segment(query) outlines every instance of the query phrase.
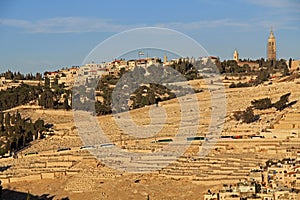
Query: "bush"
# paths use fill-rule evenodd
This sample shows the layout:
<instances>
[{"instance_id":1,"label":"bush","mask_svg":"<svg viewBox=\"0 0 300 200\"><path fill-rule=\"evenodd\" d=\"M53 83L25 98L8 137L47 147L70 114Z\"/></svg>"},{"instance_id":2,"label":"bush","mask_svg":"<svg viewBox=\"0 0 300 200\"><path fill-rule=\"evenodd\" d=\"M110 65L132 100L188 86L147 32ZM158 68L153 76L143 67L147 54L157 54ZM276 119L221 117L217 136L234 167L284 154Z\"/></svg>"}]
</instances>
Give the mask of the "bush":
<instances>
[{"instance_id":1,"label":"bush","mask_svg":"<svg viewBox=\"0 0 300 200\"><path fill-rule=\"evenodd\" d=\"M247 107L245 111L238 111L234 113L234 116L237 121L243 120L241 121L244 123L251 123L259 119L259 116L254 114L253 109L251 107Z\"/></svg>"},{"instance_id":2,"label":"bush","mask_svg":"<svg viewBox=\"0 0 300 200\"><path fill-rule=\"evenodd\" d=\"M291 93L288 93L283 95L279 98L281 99L279 100L272 105L278 110L281 111L287 107L288 105L288 101L289 101L288 99Z\"/></svg>"},{"instance_id":3,"label":"bush","mask_svg":"<svg viewBox=\"0 0 300 200\"><path fill-rule=\"evenodd\" d=\"M267 109L272 107L272 103L270 98L262 98L264 99L255 100L251 101L252 106L256 109L263 110L263 109Z\"/></svg>"},{"instance_id":4,"label":"bush","mask_svg":"<svg viewBox=\"0 0 300 200\"><path fill-rule=\"evenodd\" d=\"M232 82L229 86L229 88L237 88L246 87L250 87L251 85L245 82L246 83L238 82L237 84L233 83Z\"/></svg>"},{"instance_id":5,"label":"bush","mask_svg":"<svg viewBox=\"0 0 300 200\"><path fill-rule=\"evenodd\" d=\"M231 83L229 86L229 88L236 88L236 84L235 83Z\"/></svg>"},{"instance_id":6,"label":"bush","mask_svg":"<svg viewBox=\"0 0 300 200\"><path fill-rule=\"evenodd\" d=\"M242 87L249 87L251 86L247 83L242 83L240 82L236 84L236 87L239 87L237 88Z\"/></svg>"},{"instance_id":7,"label":"bush","mask_svg":"<svg viewBox=\"0 0 300 200\"><path fill-rule=\"evenodd\" d=\"M262 83L268 80L269 80L270 76L269 72L266 70L262 70L258 72L258 77L257 75L256 81L258 84Z\"/></svg>"}]
</instances>

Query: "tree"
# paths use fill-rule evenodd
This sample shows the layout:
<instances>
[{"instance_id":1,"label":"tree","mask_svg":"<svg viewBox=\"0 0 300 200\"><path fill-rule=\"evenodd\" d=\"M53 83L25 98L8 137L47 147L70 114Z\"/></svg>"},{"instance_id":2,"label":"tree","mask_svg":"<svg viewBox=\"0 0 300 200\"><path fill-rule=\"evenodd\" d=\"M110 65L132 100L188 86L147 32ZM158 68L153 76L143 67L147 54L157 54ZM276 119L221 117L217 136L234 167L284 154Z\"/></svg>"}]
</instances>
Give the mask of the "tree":
<instances>
[{"instance_id":1,"label":"tree","mask_svg":"<svg viewBox=\"0 0 300 200\"><path fill-rule=\"evenodd\" d=\"M38 137L38 133L42 133L45 129L44 122L44 120L38 119L36 122L35 120L34 127L36 135L36 138L40 139Z\"/></svg>"},{"instance_id":2,"label":"tree","mask_svg":"<svg viewBox=\"0 0 300 200\"><path fill-rule=\"evenodd\" d=\"M255 183L255 193L260 193L261 191L261 185L259 183Z\"/></svg>"},{"instance_id":3,"label":"tree","mask_svg":"<svg viewBox=\"0 0 300 200\"><path fill-rule=\"evenodd\" d=\"M28 103L32 100L36 99L37 97L40 93L41 92L37 86L30 86L25 84L21 84L19 87L13 88L8 88L8 89L4 91L0 91L0 111L6 110L14 107Z\"/></svg>"},{"instance_id":4,"label":"tree","mask_svg":"<svg viewBox=\"0 0 300 200\"><path fill-rule=\"evenodd\" d=\"M15 113L11 115L11 124L15 125L16 121L16 114Z\"/></svg>"},{"instance_id":5,"label":"tree","mask_svg":"<svg viewBox=\"0 0 300 200\"><path fill-rule=\"evenodd\" d=\"M5 117L5 127L7 128L11 126L10 121L11 123L11 116L9 112L8 111Z\"/></svg>"},{"instance_id":6,"label":"tree","mask_svg":"<svg viewBox=\"0 0 300 200\"><path fill-rule=\"evenodd\" d=\"M14 75L13 74L9 69L4 75L6 79L13 80Z\"/></svg>"},{"instance_id":7,"label":"tree","mask_svg":"<svg viewBox=\"0 0 300 200\"><path fill-rule=\"evenodd\" d=\"M53 92L48 88L46 88L44 92L41 95L39 99L39 105L44 107L45 108L51 108L51 110L54 106L54 99L53 101L54 96Z\"/></svg>"},{"instance_id":8,"label":"tree","mask_svg":"<svg viewBox=\"0 0 300 200\"><path fill-rule=\"evenodd\" d=\"M120 70L119 75L121 78L122 76L126 71L126 70L123 66Z\"/></svg>"},{"instance_id":9,"label":"tree","mask_svg":"<svg viewBox=\"0 0 300 200\"><path fill-rule=\"evenodd\" d=\"M254 115L253 109L251 107L247 107L245 111L238 111L234 113L234 116L237 121L243 120L241 121L244 123L251 123L257 120L259 117L258 115Z\"/></svg>"},{"instance_id":10,"label":"tree","mask_svg":"<svg viewBox=\"0 0 300 200\"><path fill-rule=\"evenodd\" d=\"M225 73L225 66L221 64L223 63L220 62L220 59L217 59L215 63L215 64L218 69L219 73L222 73L220 74Z\"/></svg>"},{"instance_id":11,"label":"tree","mask_svg":"<svg viewBox=\"0 0 300 200\"><path fill-rule=\"evenodd\" d=\"M289 59L288 67L291 69L292 65L292 58Z\"/></svg>"},{"instance_id":12,"label":"tree","mask_svg":"<svg viewBox=\"0 0 300 200\"><path fill-rule=\"evenodd\" d=\"M44 84L46 88L50 88L50 80L46 75L45 79Z\"/></svg>"},{"instance_id":13,"label":"tree","mask_svg":"<svg viewBox=\"0 0 300 200\"><path fill-rule=\"evenodd\" d=\"M41 81L42 79L42 74L41 74L37 72L35 78L36 80Z\"/></svg>"},{"instance_id":14,"label":"tree","mask_svg":"<svg viewBox=\"0 0 300 200\"><path fill-rule=\"evenodd\" d=\"M288 103L289 100L288 100L291 93L287 93L287 94L282 95L278 101L273 104L273 105L277 110L281 111L287 107Z\"/></svg>"},{"instance_id":15,"label":"tree","mask_svg":"<svg viewBox=\"0 0 300 200\"><path fill-rule=\"evenodd\" d=\"M263 109L267 109L272 107L272 103L270 98L262 98L264 99L255 100L251 101L252 106L256 109L263 110Z\"/></svg>"},{"instance_id":16,"label":"tree","mask_svg":"<svg viewBox=\"0 0 300 200\"><path fill-rule=\"evenodd\" d=\"M64 97L64 101L63 106L65 110L69 110L70 108L68 98L68 97L65 93Z\"/></svg>"},{"instance_id":17,"label":"tree","mask_svg":"<svg viewBox=\"0 0 300 200\"><path fill-rule=\"evenodd\" d=\"M3 125L4 121L4 113L0 111L0 125Z\"/></svg>"},{"instance_id":18,"label":"tree","mask_svg":"<svg viewBox=\"0 0 300 200\"><path fill-rule=\"evenodd\" d=\"M287 76L290 75L289 70L287 66L284 66L283 69L283 73L282 74L283 76Z\"/></svg>"},{"instance_id":19,"label":"tree","mask_svg":"<svg viewBox=\"0 0 300 200\"><path fill-rule=\"evenodd\" d=\"M54 79L53 85L57 86L58 84L58 78L60 77L56 76Z\"/></svg>"},{"instance_id":20,"label":"tree","mask_svg":"<svg viewBox=\"0 0 300 200\"><path fill-rule=\"evenodd\" d=\"M151 105L156 103L155 95L153 91L149 91L148 96L149 101L148 99L149 105Z\"/></svg>"},{"instance_id":21,"label":"tree","mask_svg":"<svg viewBox=\"0 0 300 200\"><path fill-rule=\"evenodd\" d=\"M270 75L267 70L261 70L258 74L257 79L256 77L256 82L259 84L265 82L263 81L267 81L270 77Z\"/></svg>"},{"instance_id":22,"label":"tree","mask_svg":"<svg viewBox=\"0 0 300 200\"><path fill-rule=\"evenodd\" d=\"M251 107L247 107L245 111L244 110L243 118L243 122L248 123L254 122L255 120L255 116L253 111Z\"/></svg>"}]
</instances>

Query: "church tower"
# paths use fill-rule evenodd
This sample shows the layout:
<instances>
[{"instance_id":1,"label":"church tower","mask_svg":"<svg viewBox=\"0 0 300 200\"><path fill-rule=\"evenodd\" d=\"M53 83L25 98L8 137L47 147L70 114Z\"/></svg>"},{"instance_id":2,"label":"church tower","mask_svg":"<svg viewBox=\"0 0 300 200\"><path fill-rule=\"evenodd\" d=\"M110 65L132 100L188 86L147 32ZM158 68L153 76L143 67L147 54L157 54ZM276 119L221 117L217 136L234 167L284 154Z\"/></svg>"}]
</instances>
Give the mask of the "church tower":
<instances>
[{"instance_id":1,"label":"church tower","mask_svg":"<svg viewBox=\"0 0 300 200\"><path fill-rule=\"evenodd\" d=\"M233 60L236 60L234 61L239 62L239 55L237 50L235 50L233 56Z\"/></svg>"},{"instance_id":2,"label":"church tower","mask_svg":"<svg viewBox=\"0 0 300 200\"><path fill-rule=\"evenodd\" d=\"M163 62L164 63L168 62L168 60L167 55L164 55Z\"/></svg>"},{"instance_id":3,"label":"church tower","mask_svg":"<svg viewBox=\"0 0 300 200\"><path fill-rule=\"evenodd\" d=\"M270 35L268 39L267 50L267 59L270 60L276 60L276 40L272 29L271 27Z\"/></svg>"}]
</instances>

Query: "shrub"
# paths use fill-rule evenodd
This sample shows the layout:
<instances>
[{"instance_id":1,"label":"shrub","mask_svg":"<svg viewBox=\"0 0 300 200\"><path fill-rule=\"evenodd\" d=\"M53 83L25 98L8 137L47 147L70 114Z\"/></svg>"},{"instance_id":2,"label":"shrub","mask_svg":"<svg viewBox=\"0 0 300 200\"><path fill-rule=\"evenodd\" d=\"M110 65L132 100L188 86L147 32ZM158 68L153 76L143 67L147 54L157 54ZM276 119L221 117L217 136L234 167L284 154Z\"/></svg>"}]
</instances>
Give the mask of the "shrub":
<instances>
[{"instance_id":1,"label":"shrub","mask_svg":"<svg viewBox=\"0 0 300 200\"><path fill-rule=\"evenodd\" d=\"M231 83L229 86L229 88L236 88L236 84L235 83Z\"/></svg>"},{"instance_id":2,"label":"shrub","mask_svg":"<svg viewBox=\"0 0 300 200\"><path fill-rule=\"evenodd\" d=\"M263 110L263 109L267 109L272 107L272 103L270 98L262 98L264 99L260 99L251 101L252 106L256 109Z\"/></svg>"},{"instance_id":3,"label":"shrub","mask_svg":"<svg viewBox=\"0 0 300 200\"><path fill-rule=\"evenodd\" d=\"M288 105L288 101L289 101L288 99L291 93L287 93L287 94L282 95L278 101L274 103L273 102L273 106L278 110L281 111L287 107Z\"/></svg>"},{"instance_id":4,"label":"shrub","mask_svg":"<svg viewBox=\"0 0 300 200\"><path fill-rule=\"evenodd\" d=\"M243 123L250 123L255 121L259 119L259 115L255 115L252 108L251 107L247 107L245 111L236 111L234 114L235 119L238 121L242 120Z\"/></svg>"}]
</instances>

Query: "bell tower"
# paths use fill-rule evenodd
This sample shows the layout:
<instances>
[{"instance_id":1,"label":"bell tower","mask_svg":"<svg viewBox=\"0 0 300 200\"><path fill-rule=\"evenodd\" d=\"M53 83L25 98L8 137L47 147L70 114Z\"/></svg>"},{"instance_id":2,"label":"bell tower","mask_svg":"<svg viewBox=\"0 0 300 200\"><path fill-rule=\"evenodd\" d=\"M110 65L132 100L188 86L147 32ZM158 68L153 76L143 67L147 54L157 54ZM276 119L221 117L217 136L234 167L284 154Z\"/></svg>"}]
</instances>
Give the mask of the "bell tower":
<instances>
[{"instance_id":1,"label":"bell tower","mask_svg":"<svg viewBox=\"0 0 300 200\"><path fill-rule=\"evenodd\" d=\"M239 55L237 50L235 49L233 56L233 60L236 60L234 61L239 62Z\"/></svg>"},{"instance_id":2,"label":"bell tower","mask_svg":"<svg viewBox=\"0 0 300 200\"><path fill-rule=\"evenodd\" d=\"M276 60L276 41L272 28L271 29L270 34L268 39L267 50L267 59L270 60Z\"/></svg>"}]
</instances>

